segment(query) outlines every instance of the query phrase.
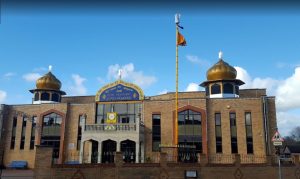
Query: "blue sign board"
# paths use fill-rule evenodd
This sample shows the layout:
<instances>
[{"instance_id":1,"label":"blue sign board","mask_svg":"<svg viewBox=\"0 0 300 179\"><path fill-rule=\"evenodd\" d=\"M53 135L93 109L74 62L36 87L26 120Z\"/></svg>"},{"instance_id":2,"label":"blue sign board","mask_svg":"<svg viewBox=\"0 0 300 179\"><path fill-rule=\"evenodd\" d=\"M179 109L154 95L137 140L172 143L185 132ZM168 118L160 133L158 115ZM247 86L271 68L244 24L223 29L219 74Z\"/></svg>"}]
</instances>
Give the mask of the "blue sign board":
<instances>
[{"instance_id":1,"label":"blue sign board","mask_svg":"<svg viewBox=\"0 0 300 179\"><path fill-rule=\"evenodd\" d=\"M112 87L105 90L100 94L99 101L103 102L114 101L126 101L135 100L139 100L139 95L138 91L133 88L127 86L121 85L123 84L119 84L117 85Z\"/></svg>"}]
</instances>

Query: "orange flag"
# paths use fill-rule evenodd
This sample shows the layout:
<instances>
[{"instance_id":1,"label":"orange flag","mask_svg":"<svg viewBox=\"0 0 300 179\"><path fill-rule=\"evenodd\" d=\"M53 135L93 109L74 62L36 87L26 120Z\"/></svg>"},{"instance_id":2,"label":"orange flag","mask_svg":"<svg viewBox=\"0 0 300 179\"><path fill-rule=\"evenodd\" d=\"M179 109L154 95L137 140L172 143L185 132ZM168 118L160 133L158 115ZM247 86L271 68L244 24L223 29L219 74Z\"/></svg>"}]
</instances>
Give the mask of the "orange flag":
<instances>
[{"instance_id":1,"label":"orange flag","mask_svg":"<svg viewBox=\"0 0 300 179\"><path fill-rule=\"evenodd\" d=\"M183 35L178 32L177 37L177 46L186 46L186 41Z\"/></svg>"}]
</instances>

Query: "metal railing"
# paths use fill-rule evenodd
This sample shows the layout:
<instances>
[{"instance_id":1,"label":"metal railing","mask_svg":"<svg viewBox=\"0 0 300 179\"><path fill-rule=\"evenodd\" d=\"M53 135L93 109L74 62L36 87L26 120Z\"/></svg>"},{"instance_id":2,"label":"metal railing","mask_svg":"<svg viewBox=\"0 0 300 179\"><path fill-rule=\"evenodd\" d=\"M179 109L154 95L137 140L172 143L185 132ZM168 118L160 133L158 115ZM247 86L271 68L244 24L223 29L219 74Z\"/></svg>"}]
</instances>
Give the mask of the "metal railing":
<instances>
[{"instance_id":1,"label":"metal railing","mask_svg":"<svg viewBox=\"0 0 300 179\"><path fill-rule=\"evenodd\" d=\"M130 131L136 131L137 129L136 123L130 124L131 123L126 124L122 123L119 123L115 124L89 124L85 125L85 130L86 132L99 131Z\"/></svg>"},{"instance_id":2,"label":"metal railing","mask_svg":"<svg viewBox=\"0 0 300 179\"><path fill-rule=\"evenodd\" d=\"M254 165L267 164L274 165L278 164L278 160L277 156L255 155L248 155L224 154L220 154L202 155L199 153L175 153L177 152L171 153L164 153L163 157L166 163L191 163L219 165L235 165L236 163L248 165ZM100 154L96 152L92 154L80 154L79 152L75 152L64 156L63 164L79 164L80 155L82 158L82 164L99 163L98 156L101 155L101 163L110 163L114 162L115 154L114 152ZM154 152L147 156L139 156L143 164L144 163L158 163L162 162L162 154L158 152ZM296 160L293 156L286 158L281 158L281 164L287 166L291 165L295 165ZM135 154L130 154L122 153L122 158L124 162L135 163ZM53 157L53 164L57 164L57 159Z\"/></svg>"}]
</instances>

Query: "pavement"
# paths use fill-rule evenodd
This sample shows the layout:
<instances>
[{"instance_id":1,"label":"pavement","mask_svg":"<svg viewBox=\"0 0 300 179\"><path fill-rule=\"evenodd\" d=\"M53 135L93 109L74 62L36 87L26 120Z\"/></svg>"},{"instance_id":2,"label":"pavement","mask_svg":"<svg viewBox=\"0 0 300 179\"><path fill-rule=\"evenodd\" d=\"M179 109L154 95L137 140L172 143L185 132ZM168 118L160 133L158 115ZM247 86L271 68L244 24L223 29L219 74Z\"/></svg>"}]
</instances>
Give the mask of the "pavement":
<instances>
[{"instance_id":1,"label":"pavement","mask_svg":"<svg viewBox=\"0 0 300 179\"><path fill-rule=\"evenodd\" d=\"M25 170L21 169L3 169L1 175L1 179L34 179L34 174L33 170L23 169Z\"/></svg>"}]
</instances>

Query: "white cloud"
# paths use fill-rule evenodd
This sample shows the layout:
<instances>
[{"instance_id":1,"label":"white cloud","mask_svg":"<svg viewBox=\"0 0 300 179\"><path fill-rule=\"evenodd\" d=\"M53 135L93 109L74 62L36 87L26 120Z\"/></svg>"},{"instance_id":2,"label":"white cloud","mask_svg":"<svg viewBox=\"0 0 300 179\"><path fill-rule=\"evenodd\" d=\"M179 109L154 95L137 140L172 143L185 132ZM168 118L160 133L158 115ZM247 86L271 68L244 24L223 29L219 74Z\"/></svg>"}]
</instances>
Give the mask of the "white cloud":
<instances>
[{"instance_id":1,"label":"white cloud","mask_svg":"<svg viewBox=\"0 0 300 179\"><path fill-rule=\"evenodd\" d=\"M237 71L237 77L235 78L242 80L244 82L246 83L240 87L243 88L252 88L252 80L250 76L246 70L240 67L234 67Z\"/></svg>"},{"instance_id":2,"label":"white cloud","mask_svg":"<svg viewBox=\"0 0 300 179\"><path fill-rule=\"evenodd\" d=\"M121 68L122 72L122 79L130 81L142 87L147 87L151 85L157 81L156 77L152 76L148 76L144 75L142 71L135 71L134 64L132 63L130 63L123 66L118 65L120 64L110 65L108 69L108 75L107 73L108 79L118 79L119 77L118 72Z\"/></svg>"},{"instance_id":3,"label":"white cloud","mask_svg":"<svg viewBox=\"0 0 300 179\"><path fill-rule=\"evenodd\" d=\"M169 92L167 91L169 90L165 89L157 94L160 94L158 95L166 94Z\"/></svg>"},{"instance_id":4,"label":"white cloud","mask_svg":"<svg viewBox=\"0 0 300 179\"><path fill-rule=\"evenodd\" d=\"M266 88L269 95L275 95L276 91L276 89L280 83L282 81L268 77L266 78L261 78L257 77L253 79L252 78L248 73L246 70L241 67L234 67L237 71L237 79L239 79L245 82L245 84L240 87L241 89L262 88Z\"/></svg>"},{"instance_id":5,"label":"white cloud","mask_svg":"<svg viewBox=\"0 0 300 179\"><path fill-rule=\"evenodd\" d=\"M0 104L4 102L6 100L7 94L5 91L0 90Z\"/></svg>"},{"instance_id":6,"label":"white cloud","mask_svg":"<svg viewBox=\"0 0 300 179\"><path fill-rule=\"evenodd\" d=\"M83 82L87 80L86 79L77 74L72 74L72 78L74 82L74 85L70 86L70 95L85 95L87 94L87 90L83 83L85 83Z\"/></svg>"},{"instance_id":7,"label":"white cloud","mask_svg":"<svg viewBox=\"0 0 300 179\"><path fill-rule=\"evenodd\" d=\"M9 79L14 76L16 75L16 73L10 72L7 73L2 76L6 79Z\"/></svg>"},{"instance_id":8,"label":"white cloud","mask_svg":"<svg viewBox=\"0 0 300 179\"><path fill-rule=\"evenodd\" d=\"M290 133L293 129L295 127L300 126L300 112L299 110L295 113L281 112L277 112L277 125L279 129L280 133L282 136L286 136L290 135Z\"/></svg>"},{"instance_id":9,"label":"white cloud","mask_svg":"<svg viewBox=\"0 0 300 179\"><path fill-rule=\"evenodd\" d=\"M297 108L300 108L300 96L299 92L300 88L300 67L296 67L298 68L295 68L294 74L290 77L284 80L278 87L276 93L277 105L281 110L285 110Z\"/></svg>"},{"instance_id":10,"label":"white cloud","mask_svg":"<svg viewBox=\"0 0 300 179\"><path fill-rule=\"evenodd\" d=\"M267 88L268 95L276 95L277 121L277 125L279 128L279 130L283 136L287 136L294 126L300 126L300 109L299 111L300 105L300 97L299 93L300 85L300 67L296 67L294 73L289 77L283 80L276 79L272 78L256 78L252 79L250 75L247 72L247 71L240 67L235 67L237 71L237 78L240 79L246 83L245 85L241 86L241 88ZM298 111L297 114L293 113L295 109Z\"/></svg>"},{"instance_id":11,"label":"white cloud","mask_svg":"<svg viewBox=\"0 0 300 179\"><path fill-rule=\"evenodd\" d=\"M241 88L267 88L267 91L268 95L275 95L276 97L276 105L278 110L281 111L285 110L284 111L292 109L300 108L300 97L299 93L300 85L300 67L296 67L293 74L289 77L283 80L276 79L268 77L266 78L256 78L252 79L250 75L248 74L246 70L240 67L235 67L237 71L237 78L240 79L246 83L246 84L241 86Z\"/></svg>"},{"instance_id":12,"label":"white cloud","mask_svg":"<svg viewBox=\"0 0 300 179\"><path fill-rule=\"evenodd\" d=\"M39 78L42 76L38 73L28 73L23 75L23 79L24 79L28 82L34 82Z\"/></svg>"},{"instance_id":13,"label":"white cloud","mask_svg":"<svg viewBox=\"0 0 300 179\"><path fill-rule=\"evenodd\" d=\"M202 66L209 66L210 64L210 62L206 60L202 59L201 60L198 56L192 55L186 55L186 59L191 62L195 64L198 64Z\"/></svg>"},{"instance_id":14,"label":"white cloud","mask_svg":"<svg viewBox=\"0 0 300 179\"><path fill-rule=\"evenodd\" d=\"M192 91L199 91L199 88L200 90L199 84L193 83L189 83L185 91L191 92Z\"/></svg>"}]
</instances>

